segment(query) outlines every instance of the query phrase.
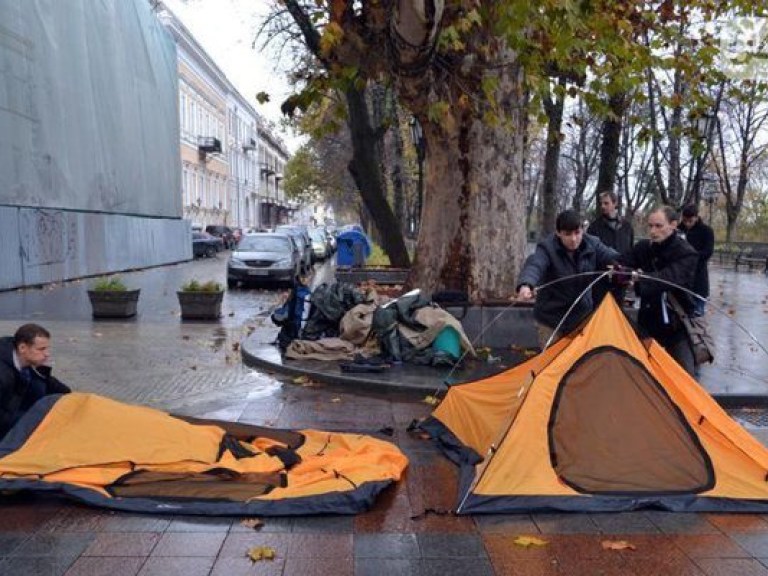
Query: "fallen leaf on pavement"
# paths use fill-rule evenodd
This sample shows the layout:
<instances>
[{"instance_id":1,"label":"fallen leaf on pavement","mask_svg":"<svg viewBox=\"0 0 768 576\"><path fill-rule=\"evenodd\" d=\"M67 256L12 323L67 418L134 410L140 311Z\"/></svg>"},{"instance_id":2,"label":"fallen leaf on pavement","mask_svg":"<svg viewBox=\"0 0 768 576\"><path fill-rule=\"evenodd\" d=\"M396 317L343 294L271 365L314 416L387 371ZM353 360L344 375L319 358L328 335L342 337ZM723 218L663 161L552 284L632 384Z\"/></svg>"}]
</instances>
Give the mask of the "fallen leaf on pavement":
<instances>
[{"instance_id":1,"label":"fallen leaf on pavement","mask_svg":"<svg viewBox=\"0 0 768 576\"><path fill-rule=\"evenodd\" d=\"M333 403L337 403L341 402L341 398L337 397L335 397L331 399L332 404Z\"/></svg>"},{"instance_id":2,"label":"fallen leaf on pavement","mask_svg":"<svg viewBox=\"0 0 768 576\"><path fill-rule=\"evenodd\" d=\"M601 543L603 549L608 550L636 550L635 546L627 541L623 540L617 541L606 540Z\"/></svg>"},{"instance_id":3,"label":"fallen leaf on pavement","mask_svg":"<svg viewBox=\"0 0 768 576\"><path fill-rule=\"evenodd\" d=\"M536 546L544 546L548 544L548 542L542 539L536 537L528 536L519 536L512 542L519 546L525 547Z\"/></svg>"},{"instance_id":4,"label":"fallen leaf on pavement","mask_svg":"<svg viewBox=\"0 0 768 576\"><path fill-rule=\"evenodd\" d=\"M427 395L424 399L423 401L428 404L434 406L438 405L440 401L439 399L434 396L430 395Z\"/></svg>"},{"instance_id":5,"label":"fallen leaf on pavement","mask_svg":"<svg viewBox=\"0 0 768 576\"><path fill-rule=\"evenodd\" d=\"M95 336L93 337L102 337L103 335L102 333L96 332L92 334Z\"/></svg>"},{"instance_id":6,"label":"fallen leaf on pavement","mask_svg":"<svg viewBox=\"0 0 768 576\"><path fill-rule=\"evenodd\" d=\"M257 530L263 527L264 523L261 519L257 518L249 518L247 519L243 519L240 524L245 527L250 528L254 530Z\"/></svg>"},{"instance_id":7,"label":"fallen leaf on pavement","mask_svg":"<svg viewBox=\"0 0 768 576\"><path fill-rule=\"evenodd\" d=\"M310 381L309 380L308 376L304 375L303 376L299 376L292 379L293 383L302 385L307 383Z\"/></svg>"},{"instance_id":8,"label":"fallen leaf on pavement","mask_svg":"<svg viewBox=\"0 0 768 576\"><path fill-rule=\"evenodd\" d=\"M247 552L246 555L252 562L256 562L262 560L274 560L276 555L274 548L263 546L251 547Z\"/></svg>"},{"instance_id":9,"label":"fallen leaf on pavement","mask_svg":"<svg viewBox=\"0 0 768 576\"><path fill-rule=\"evenodd\" d=\"M240 348L240 343L238 342L236 342L232 344L232 349L234 352L238 352Z\"/></svg>"}]
</instances>

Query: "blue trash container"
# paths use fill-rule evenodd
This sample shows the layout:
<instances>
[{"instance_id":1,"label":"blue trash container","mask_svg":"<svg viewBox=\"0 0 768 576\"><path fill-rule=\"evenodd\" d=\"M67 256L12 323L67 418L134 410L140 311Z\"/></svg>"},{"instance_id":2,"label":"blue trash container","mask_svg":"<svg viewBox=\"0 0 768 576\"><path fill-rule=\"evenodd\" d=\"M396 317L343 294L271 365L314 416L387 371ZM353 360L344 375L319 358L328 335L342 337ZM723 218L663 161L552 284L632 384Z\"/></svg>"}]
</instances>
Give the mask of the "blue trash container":
<instances>
[{"instance_id":1,"label":"blue trash container","mask_svg":"<svg viewBox=\"0 0 768 576\"><path fill-rule=\"evenodd\" d=\"M366 259L371 255L371 244L367 236L363 233L356 230L351 230L340 233L337 237L337 265L342 266L360 267L364 265Z\"/></svg>"}]
</instances>

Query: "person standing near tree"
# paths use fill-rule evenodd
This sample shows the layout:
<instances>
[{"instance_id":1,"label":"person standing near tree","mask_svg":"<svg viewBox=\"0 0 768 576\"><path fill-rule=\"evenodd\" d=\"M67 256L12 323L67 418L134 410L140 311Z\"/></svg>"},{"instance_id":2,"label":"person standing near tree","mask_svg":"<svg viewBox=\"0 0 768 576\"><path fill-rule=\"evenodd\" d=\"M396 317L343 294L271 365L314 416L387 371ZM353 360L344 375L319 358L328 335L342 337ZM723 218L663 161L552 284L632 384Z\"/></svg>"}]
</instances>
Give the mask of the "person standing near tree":
<instances>
[{"instance_id":1,"label":"person standing near tree","mask_svg":"<svg viewBox=\"0 0 768 576\"><path fill-rule=\"evenodd\" d=\"M682 211L682 217L679 230L688 242L698 253L698 260L693 287L695 293L704 298L708 298L710 293L708 271L708 262L713 255L715 242L713 229L701 220L697 206L692 204L684 207ZM706 309L706 301L695 297L694 302L694 316L704 316Z\"/></svg>"},{"instance_id":2,"label":"person standing near tree","mask_svg":"<svg viewBox=\"0 0 768 576\"><path fill-rule=\"evenodd\" d=\"M634 244L634 231L630 222L618 214L618 199L615 193L611 191L604 191L599 194L600 215L590 224L586 233L598 237L602 243L616 250L621 254L626 254L630 252ZM619 304L623 304L626 288L622 286L610 286L608 279L604 279L593 288L593 298L596 305L600 303L605 295L609 291L613 294Z\"/></svg>"},{"instance_id":3,"label":"person standing near tree","mask_svg":"<svg viewBox=\"0 0 768 576\"><path fill-rule=\"evenodd\" d=\"M682 289L692 290L698 255L694 248L676 232L679 219L676 211L668 206L662 206L653 210L647 217L648 239L639 241L628 254L622 256L619 262L650 278L639 278L634 284L635 293L640 297L640 308L638 314L638 324L643 332L654 339L693 377L695 370L695 360L692 346L686 328L674 310L671 299L674 298L687 315L693 312L692 298Z\"/></svg>"}]
</instances>

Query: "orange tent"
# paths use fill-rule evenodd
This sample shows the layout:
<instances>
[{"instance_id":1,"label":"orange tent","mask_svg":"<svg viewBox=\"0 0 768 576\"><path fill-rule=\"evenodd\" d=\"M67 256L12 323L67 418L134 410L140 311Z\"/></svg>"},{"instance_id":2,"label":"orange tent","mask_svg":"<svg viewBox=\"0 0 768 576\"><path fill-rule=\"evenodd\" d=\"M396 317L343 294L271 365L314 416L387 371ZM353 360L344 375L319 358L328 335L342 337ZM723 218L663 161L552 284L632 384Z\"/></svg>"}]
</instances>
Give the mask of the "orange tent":
<instances>
[{"instance_id":1,"label":"orange tent","mask_svg":"<svg viewBox=\"0 0 768 576\"><path fill-rule=\"evenodd\" d=\"M536 357L488 379L452 386L441 404L422 425L462 469L457 513L527 512L537 510L586 511L622 511L649 507L677 511L768 511L768 450L729 416L654 340L641 341L610 295L583 326Z\"/></svg>"},{"instance_id":2,"label":"orange tent","mask_svg":"<svg viewBox=\"0 0 768 576\"><path fill-rule=\"evenodd\" d=\"M94 505L123 510L185 514L284 515L331 513L348 514L366 510L379 492L402 475L408 460L394 444L362 434L329 432L317 430L278 430L245 424L173 416L151 408L124 404L98 395L73 393L46 397L37 402L0 441L0 490L56 491Z\"/></svg>"}]
</instances>

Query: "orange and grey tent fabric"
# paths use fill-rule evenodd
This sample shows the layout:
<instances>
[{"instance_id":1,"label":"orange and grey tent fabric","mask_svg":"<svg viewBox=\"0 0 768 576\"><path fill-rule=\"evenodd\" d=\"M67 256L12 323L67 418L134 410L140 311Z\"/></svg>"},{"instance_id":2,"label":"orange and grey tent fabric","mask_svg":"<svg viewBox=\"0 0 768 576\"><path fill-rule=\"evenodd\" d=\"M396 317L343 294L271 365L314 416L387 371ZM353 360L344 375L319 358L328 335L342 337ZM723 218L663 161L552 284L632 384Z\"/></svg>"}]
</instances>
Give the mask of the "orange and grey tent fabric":
<instances>
[{"instance_id":1,"label":"orange and grey tent fabric","mask_svg":"<svg viewBox=\"0 0 768 576\"><path fill-rule=\"evenodd\" d=\"M94 505L123 510L185 514L260 515L353 514L367 509L382 489L400 478L408 461L395 445L367 435L306 430L278 430L243 424L179 417L146 407L128 405L97 395L74 393L43 398L32 407L0 442L0 490L56 491Z\"/></svg>"},{"instance_id":2,"label":"orange and grey tent fabric","mask_svg":"<svg viewBox=\"0 0 768 576\"><path fill-rule=\"evenodd\" d=\"M620 511L647 508L681 511L768 512L768 450L735 421L652 339L641 341L613 298L608 295L595 313L581 327L540 354L511 369L482 380L452 386L433 414L422 424L449 457L462 467L457 513L494 513L544 511Z\"/></svg>"}]
</instances>

